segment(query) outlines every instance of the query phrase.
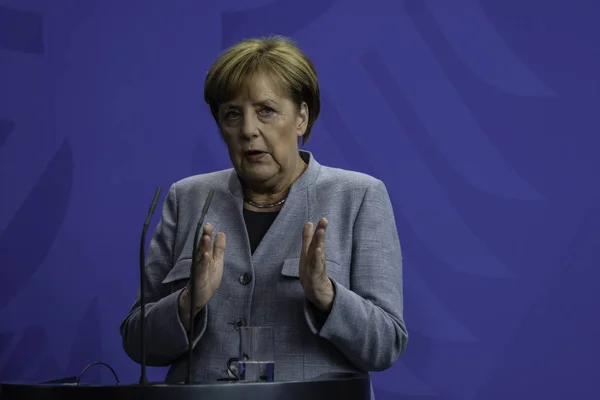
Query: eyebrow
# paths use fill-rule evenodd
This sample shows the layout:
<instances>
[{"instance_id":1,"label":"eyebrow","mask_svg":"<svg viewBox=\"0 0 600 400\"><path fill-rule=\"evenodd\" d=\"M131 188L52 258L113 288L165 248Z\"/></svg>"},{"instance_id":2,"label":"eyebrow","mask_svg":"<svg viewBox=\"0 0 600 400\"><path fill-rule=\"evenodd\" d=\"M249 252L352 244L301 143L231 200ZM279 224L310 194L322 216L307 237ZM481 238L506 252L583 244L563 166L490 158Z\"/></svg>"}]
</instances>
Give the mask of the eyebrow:
<instances>
[{"instance_id":1,"label":"eyebrow","mask_svg":"<svg viewBox=\"0 0 600 400\"><path fill-rule=\"evenodd\" d=\"M252 103L253 106L268 105L275 105L279 104L274 100L270 99L266 99L264 100L256 101ZM223 106L230 107L235 107L239 108L239 105L236 104L232 102L227 102L222 104Z\"/></svg>"}]
</instances>

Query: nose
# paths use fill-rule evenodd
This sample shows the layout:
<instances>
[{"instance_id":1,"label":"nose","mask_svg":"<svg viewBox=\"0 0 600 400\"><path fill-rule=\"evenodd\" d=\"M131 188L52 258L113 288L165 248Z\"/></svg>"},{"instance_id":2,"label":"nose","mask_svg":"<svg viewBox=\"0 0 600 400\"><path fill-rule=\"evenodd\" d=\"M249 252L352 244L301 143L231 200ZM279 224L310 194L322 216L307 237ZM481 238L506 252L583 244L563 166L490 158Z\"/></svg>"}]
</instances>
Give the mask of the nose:
<instances>
[{"instance_id":1,"label":"nose","mask_svg":"<svg viewBox=\"0 0 600 400\"><path fill-rule=\"evenodd\" d=\"M242 127L241 132L245 138L252 138L258 136L259 126L259 121L254 113L245 113L243 119Z\"/></svg>"}]
</instances>

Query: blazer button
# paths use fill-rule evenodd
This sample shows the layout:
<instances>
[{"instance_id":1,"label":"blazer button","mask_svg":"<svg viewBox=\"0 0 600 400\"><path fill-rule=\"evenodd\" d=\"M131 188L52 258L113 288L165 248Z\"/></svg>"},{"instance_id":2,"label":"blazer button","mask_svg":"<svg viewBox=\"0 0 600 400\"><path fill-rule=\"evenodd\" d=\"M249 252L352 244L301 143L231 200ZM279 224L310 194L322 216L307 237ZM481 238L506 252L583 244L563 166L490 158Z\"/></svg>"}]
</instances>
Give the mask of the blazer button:
<instances>
[{"instance_id":1,"label":"blazer button","mask_svg":"<svg viewBox=\"0 0 600 400\"><path fill-rule=\"evenodd\" d=\"M242 285L248 285L252 280L252 275L248 273L245 273L240 276L239 280Z\"/></svg>"},{"instance_id":2,"label":"blazer button","mask_svg":"<svg viewBox=\"0 0 600 400\"><path fill-rule=\"evenodd\" d=\"M238 320L234 323L235 330L245 326L246 325L244 320L242 319Z\"/></svg>"}]
</instances>

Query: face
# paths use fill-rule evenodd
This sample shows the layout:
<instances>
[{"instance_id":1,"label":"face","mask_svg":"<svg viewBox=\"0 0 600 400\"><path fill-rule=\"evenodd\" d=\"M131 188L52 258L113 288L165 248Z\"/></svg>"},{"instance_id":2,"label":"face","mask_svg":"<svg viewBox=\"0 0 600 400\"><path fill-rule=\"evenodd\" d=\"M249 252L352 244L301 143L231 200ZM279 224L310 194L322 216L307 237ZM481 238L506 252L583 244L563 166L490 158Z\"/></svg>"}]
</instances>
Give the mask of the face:
<instances>
[{"instance_id":1,"label":"face","mask_svg":"<svg viewBox=\"0 0 600 400\"><path fill-rule=\"evenodd\" d=\"M233 166L246 183L263 187L274 187L286 185L286 181L295 180L299 162L298 149L298 140L306 131L308 120L308 111L305 103L298 107L279 84L267 74L260 74L248 81L245 88L232 100L219 107L219 126L228 149Z\"/></svg>"}]
</instances>

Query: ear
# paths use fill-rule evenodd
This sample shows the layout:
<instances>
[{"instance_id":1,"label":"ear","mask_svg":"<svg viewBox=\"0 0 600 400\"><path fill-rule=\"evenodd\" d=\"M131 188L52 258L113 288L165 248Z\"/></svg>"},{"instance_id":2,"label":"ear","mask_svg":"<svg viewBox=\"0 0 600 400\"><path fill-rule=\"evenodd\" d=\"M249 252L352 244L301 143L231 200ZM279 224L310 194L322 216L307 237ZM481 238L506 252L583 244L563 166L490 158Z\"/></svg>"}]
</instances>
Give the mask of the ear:
<instances>
[{"instance_id":1,"label":"ear","mask_svg":"<svg viewBox=\"0 0 600 400\"><path fill-rule=\"evenodd\" d=\"M309 113L307 104L303 101L299 108L297 118L297 135L298 137L302 137L306 132L308 124L309 118Z\"/></svg>"}]
</instances>

